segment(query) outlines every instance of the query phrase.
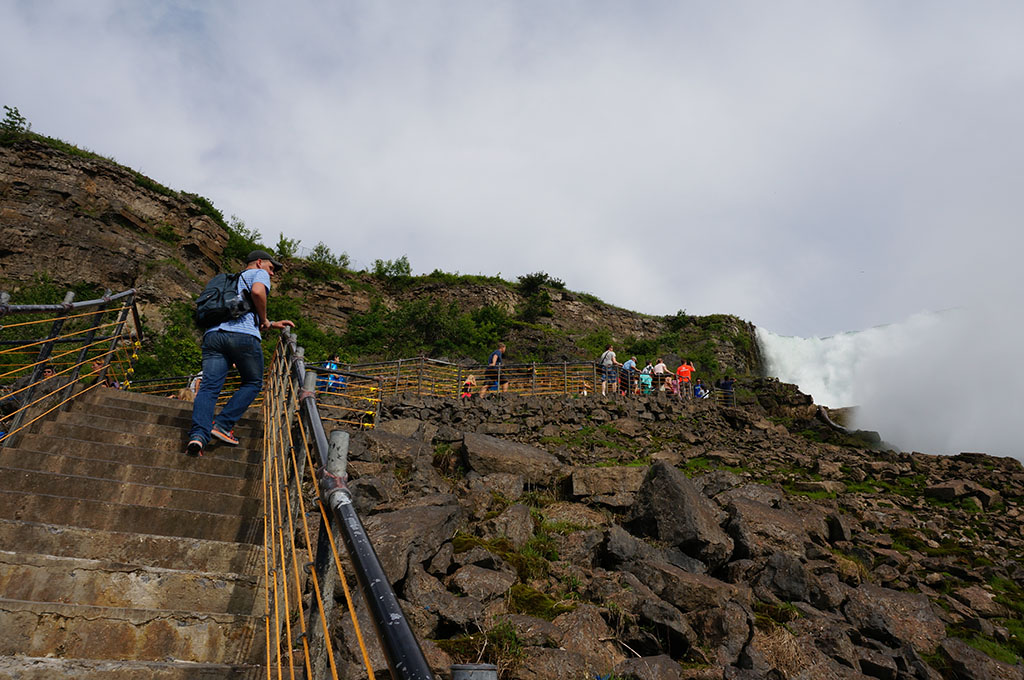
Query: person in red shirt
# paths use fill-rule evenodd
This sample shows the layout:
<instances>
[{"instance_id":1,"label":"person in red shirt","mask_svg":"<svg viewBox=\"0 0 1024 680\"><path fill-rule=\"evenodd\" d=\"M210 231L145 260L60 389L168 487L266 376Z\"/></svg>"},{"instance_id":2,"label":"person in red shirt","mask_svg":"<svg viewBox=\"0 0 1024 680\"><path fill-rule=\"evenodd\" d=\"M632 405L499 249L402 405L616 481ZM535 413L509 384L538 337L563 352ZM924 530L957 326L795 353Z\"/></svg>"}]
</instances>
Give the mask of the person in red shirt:
<instances>
[{"instance_id":1,"label":"person in red shirt","mask_svg":"<svg viewBox=\"0 0 1024 680\"><path fill-rule=\"evenodd\" d=\"M684 359L681 365L677 368L676 373L679 381L680 395L684 395L689 396L690 392L690 379L695 369L692 363L688 360Z\"/></svg>"}]
</instances>

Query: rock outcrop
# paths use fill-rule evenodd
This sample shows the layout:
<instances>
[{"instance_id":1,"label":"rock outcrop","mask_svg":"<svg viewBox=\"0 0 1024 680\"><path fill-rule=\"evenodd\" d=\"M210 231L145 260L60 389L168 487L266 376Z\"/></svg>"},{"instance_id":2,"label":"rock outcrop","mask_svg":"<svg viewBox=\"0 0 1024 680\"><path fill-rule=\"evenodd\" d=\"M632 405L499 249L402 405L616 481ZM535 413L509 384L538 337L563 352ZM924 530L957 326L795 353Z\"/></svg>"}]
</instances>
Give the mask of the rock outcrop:
<instances>
[{"instance_id":1,"label":"rock outcrop","mask_svg":"<svg viewBox=\"0 0 1024 680\"><path fill-rule=\"evenodd\" d=\"M454 661L492 660L508 678L618 677L623 678L1023 678L1020 618L1024 609L1024 541L1021 530L1024 470L1018 461L975 454L941 457L826 444L795 434L779 423L815 418L794 388L768 382L753 384L754 397L728 410L700 400L500 397L464 402L438 398L394 399L385 404L381 432L356 434L352 448L363 459L372 451L372 468L353 462L353 486L384 490L365 521L372 538L396 552L394 569L400 597L425 615L415 616L417 633ZM401 530L392 527L398 506L411 508ZM436 475L416 473L428 465Z\"/></svg>"}]
</instances>

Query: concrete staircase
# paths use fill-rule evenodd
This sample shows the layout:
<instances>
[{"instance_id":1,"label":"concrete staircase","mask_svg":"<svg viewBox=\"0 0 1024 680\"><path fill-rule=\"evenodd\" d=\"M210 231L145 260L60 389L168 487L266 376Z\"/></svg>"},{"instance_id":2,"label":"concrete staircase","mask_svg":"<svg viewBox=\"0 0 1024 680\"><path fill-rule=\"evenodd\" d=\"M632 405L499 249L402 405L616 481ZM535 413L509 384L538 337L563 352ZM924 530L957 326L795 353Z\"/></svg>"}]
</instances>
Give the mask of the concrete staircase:
<instances>
[{"instance_id":1,"label":"concrete staircase","mask_svg":"<svg viewBox=\"0 0 1024 680\"><path fill-rule=\"evenodd\" d=\"M234 429L242 444L236 448L213 442L201 459L183 454L192 405L168 399L103 389L85 396L68 411L23 436L17 447L0 449L0 678L264 678L265 647L260 453L262 429L254 410Z\"/></svg>"}]
</instances>

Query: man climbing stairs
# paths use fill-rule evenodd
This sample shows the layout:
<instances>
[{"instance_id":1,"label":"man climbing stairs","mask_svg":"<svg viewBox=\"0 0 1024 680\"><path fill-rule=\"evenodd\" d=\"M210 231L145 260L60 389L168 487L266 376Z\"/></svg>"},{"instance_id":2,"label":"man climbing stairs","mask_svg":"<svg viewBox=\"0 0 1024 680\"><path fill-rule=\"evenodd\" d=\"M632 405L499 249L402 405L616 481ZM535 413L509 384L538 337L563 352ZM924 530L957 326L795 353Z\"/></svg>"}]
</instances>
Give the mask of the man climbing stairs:
<instances>
[{"instance_id":1,"label":"man climbing stairs","mask_svg":"<svg viewBox=\"0 0 1024 680\"><path fill-rule=\"evenodd\" d=\"M98 389L73 402L70 410L22 435L15 447L0 448L0 678L265 678L264 578L261 461L262 426L254 410L235 427L241 446L211 445L200 459L183 455L191 404L144 394Z\"/></svg>"}]
</instances>

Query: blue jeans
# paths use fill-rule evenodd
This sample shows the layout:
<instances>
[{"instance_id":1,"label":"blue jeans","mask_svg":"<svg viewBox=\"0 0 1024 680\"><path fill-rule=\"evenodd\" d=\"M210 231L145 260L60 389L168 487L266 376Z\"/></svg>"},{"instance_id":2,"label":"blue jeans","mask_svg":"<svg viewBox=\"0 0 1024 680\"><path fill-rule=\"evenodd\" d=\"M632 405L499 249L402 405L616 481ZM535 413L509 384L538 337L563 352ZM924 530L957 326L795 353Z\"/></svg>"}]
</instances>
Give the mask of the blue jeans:
<instances>
[{"instance_id":1,"label":"blue jeans","mask_svg":"<svg viewBox=\"0 0 1024 680\"><path fill-rule=\"evenodd\" d=\"M211 331L204 336L202 344L202 361L203 379L194 401L191 430L188 438L201 441L204 445L210 440L213 423L222 431L230 432L260 391L263 383L264 360L260 340L249 334L224 331ZM214 414L217 400L223 387L228 371L234 365L241 375L241 385L215 418Z\"/></svg>"}]
</instances>

